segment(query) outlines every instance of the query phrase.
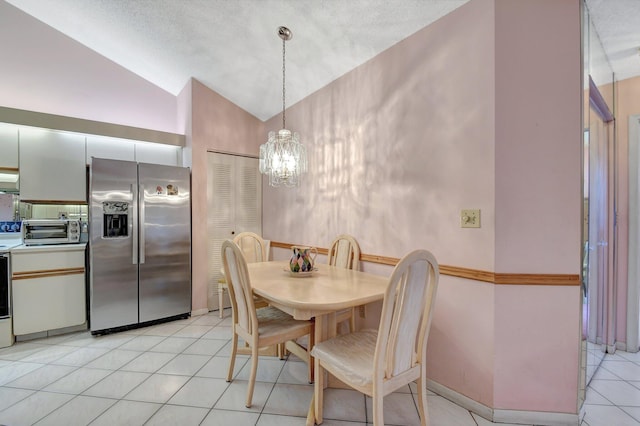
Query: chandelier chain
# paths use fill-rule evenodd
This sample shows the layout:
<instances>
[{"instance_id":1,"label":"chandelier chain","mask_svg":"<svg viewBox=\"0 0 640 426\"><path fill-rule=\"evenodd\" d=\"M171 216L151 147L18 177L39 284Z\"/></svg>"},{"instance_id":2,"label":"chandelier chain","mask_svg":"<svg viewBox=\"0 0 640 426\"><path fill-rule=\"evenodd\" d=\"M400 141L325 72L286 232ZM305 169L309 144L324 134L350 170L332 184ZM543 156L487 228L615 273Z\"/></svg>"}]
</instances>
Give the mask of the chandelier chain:
<instances>
[{"instance_id":1,"label":"chandelier chain","mask_svg":"<svg viewBox=\"0 0 640 426\"><path fill-rule=\"evenodd\" d=\"M283 112L282 117L282 123L283 121L282 128L286 130L285 119L285 93L286 95L285 88L285 52L286 54L285 48L285 44L286 42L284 38L282 40L282 50L283 54L282 73L283 84L282 93L282 108Z\"/></svg>"}]
</instances>

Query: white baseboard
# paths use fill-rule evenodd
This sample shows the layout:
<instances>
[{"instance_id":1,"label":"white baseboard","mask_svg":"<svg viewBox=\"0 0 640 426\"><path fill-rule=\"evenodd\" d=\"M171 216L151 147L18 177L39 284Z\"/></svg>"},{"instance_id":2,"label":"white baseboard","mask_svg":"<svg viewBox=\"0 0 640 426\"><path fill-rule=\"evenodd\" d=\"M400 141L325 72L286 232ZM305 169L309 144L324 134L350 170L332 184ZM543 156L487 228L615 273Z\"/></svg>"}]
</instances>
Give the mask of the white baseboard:
<instances>
[{"instance_id":1,"label":"white baseboard","mask_svg":"<svg viewBox=\"0 0 640 426\"><path fill-rule=\"evenodd\" d=\"M79 331L88 330L88 324L86 321L82 324L56 329L22 335L15 335L15 341L18 342L50 337Z\"/></svg>"},{"instance_id":2,"label":"white baseboard","mask_svg":"<svg viewBox=\"0 0 640 426\"><path fill-rule=\"evenodd\" d=\"M191 316L198 316L208 314L209 311L208 308L201 308L203 309L198 309L194 311L191 312Z\"/></svg>"},{"instance_id":3,"label":"white baseboard","mask_svg":"<svg viewBox=\"0 0 640 426\"><path fill-rule=\"evenodd\" d=\"M533 424L537 425L554 426L575 426L579 425L579 414L547 412L526 411L508 410L494 410L493 422L499 423L525 424L529 425Z\"/></svg>"},{"instance_id":4,"label":"white baseboard","mask_svg":"<svg viewBox=\"0 0 640 426\"><path fill-rule=\"evenodd\" d=\"M617 340L615 344L616 350L627 351L627 346L625 342L619 342Z\"/></svg>"},{"instance_id":5,"label":"white baseboard","mask_svg":"<svg viewBox=\"0 0 640 426\"><path fill-rule=\"evenodd\" d=\"M427 388L431 391L478 415L490 421L497 423L507 423L516 424L554 426L577 426L581 417L579 414L547 412L506 410L494 409L469 398L438 383L431 380L427 380Z\"/></svg>"},{"instance_id":6,"label":"white baseboard","mask_svg":"<svg viewBox=\"0 0 640 426\"><path fill-rule=\"evenodd\" d=\"M427 389L445 398L470 411L488 420L491 420L493 416L493 410L490 408L476 401L450 389L434 381L427 379Z\"/></svg>"}]
</instances>

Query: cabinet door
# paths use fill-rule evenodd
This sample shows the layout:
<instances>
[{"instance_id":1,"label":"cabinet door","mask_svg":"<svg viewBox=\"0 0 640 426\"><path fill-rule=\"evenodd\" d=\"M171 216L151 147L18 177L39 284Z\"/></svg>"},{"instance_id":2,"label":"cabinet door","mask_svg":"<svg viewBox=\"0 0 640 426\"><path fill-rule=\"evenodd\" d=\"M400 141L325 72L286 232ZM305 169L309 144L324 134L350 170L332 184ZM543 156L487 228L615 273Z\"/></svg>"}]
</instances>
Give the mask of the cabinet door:
<instances>
[{"instance_id":1,"label":"cabinet door","mask_svg":"<svg viewBox=\"0 0 640 426\"><path fill-rule=\"evenodd\" d=\"M234 216L233 223L235 234L242 232L253 232L262 235L262 177L259 171L259 159L235 156L233 190L234 198L233 202L234 210Z\"/></svg>"},{"instance_id":2,"label":"cabinet door","mask_svg":"<svg viewBox=\"0 0 640 426\"><path fill-rule=\"evenodd\" d=\"M178 146L160 144L156 143L137 142L135 145L135 160L142 163L155 164L174 166L182 166L182 148Z\"/></svg>"},{"instance_id":3,"label":"cabinet door","mask_svg":"<svg viewBox=\"0 0 640 426\"><path fill-rule=\"evenodd\" d=\"M77 202L86 202L86 174L85 151L85 139L83 135L41 129L21 128L19 132L20 176L20 195L22 201L37 201L46 202L50 201Z\"/></svg>"},{"instance_id":4,"label":"cabinet door","mask_svg":"<svg viewBox=\"0 0 640 426\"><path fill-rule=\"evenodd\" d=\"M209 310L218 309L217 281L222 278L221 246L224 240L231 239L240 232L249 231L262 235L262 178L258 170L258 159L215 153L208 153L207 180L207 213L208 257L209 261L208 276L210 285L209 298Z\"/></svg>"},{"instance_id":5,"label":"cabinet door","mask_svg":"<svg viewBox=\"0 0 640 426\"><path fill-rule=\"evenodd\" d=\"M83 324L86 320L85 280L83 272L70 275L53 276L46 278L18 279L13 282L13 331L15 335L21 335L69 327Z\"/></svg>"},{"instance_id":6,"label":"cabinet door","mask_svg":"<svg viewBox=\"0 0 640 426\"><path fill-rule=\"evenodd\" d=\"M17 170L19 166L18 161L18 130L16 125L0 124L0 169Z\"/></svg>"},{"instance_id":7,"label":"cabinet door","mask_svg":"<svg viewBox=\"0 0 640 426\"><path fill-rule=\"evenodd\" d=\"M230 155L208 153L207 180L207 231L208 239L207 243L208 267L208 276L210 285L208 297L210 310L217 308L218 301L217 292L217 281L222 278L221 267L222 269L221 250L222 242L227 239L232 239L234 230L234 210L233 206L234 198L233 188L234 176L234 158Z\"/></svg>"},{"instance_id":8,"label":"cabinet door","mask_svg":"<svg viewBox=\"0 0 640 426\"><path fill-rule=\"evenodd\" d=\"M92 157L128 161L135 161L135 142L131 140L107 137L90 135L87 135L86 142L86 163L90 166Z\"/></svg>"},{"instance_id":9,"label":"cabinet door","mask_svg":"<svg viewBox=\"0 0 640 426\"><path fill-rule=\"evenodd\" d=\"M47 252L25 249L11 253L12 270L12 293L13 327L15 336L80 325L86 322L85 272L84 265L85 257L84 248L56 250Z\"/></svg>"}]
</instances>

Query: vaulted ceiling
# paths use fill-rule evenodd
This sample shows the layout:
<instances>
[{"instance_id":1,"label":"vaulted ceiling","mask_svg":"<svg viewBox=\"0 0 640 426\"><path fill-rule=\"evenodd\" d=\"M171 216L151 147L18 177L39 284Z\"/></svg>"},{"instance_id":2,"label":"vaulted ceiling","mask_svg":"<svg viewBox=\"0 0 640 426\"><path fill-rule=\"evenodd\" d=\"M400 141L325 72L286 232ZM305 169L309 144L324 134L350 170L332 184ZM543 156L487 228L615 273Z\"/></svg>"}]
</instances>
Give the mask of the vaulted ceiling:
<instances>
[{"instance_id":1,"label":"vaulted ceiling","mask_svg":"<svg viewBox=\"0 0 640 426\"><path fill-rule=\"evenodd\" d=\"M176 0L138 0L124 1L102 0L6 0L11 4L142 77L172 94L178 94L191 76L264 121L277 114L282 108L282 41L277 34L278 26L287 26L293 33L293 39L286 43L286 92L287 106L295 103L464 3L468 0Z\"/></svg>"},{"instance_id":2,"label":"vaulted ceiling","mask_svg":"<svg viewBox=\"0 0 640 426\"><path fill-rule=\"evenodd\" d=\"M293 31L293 39L286 43L286 103L290 105L300 100L468 1L464 0L162 0L136 0L124 1L102 0L1 0L13 5L174 95L193 77L262 120L270 119L282 109L282 41L277 34L278 26L285 25ZM640 0L587 0L587 4L612 67L620 79L640 75Z\"/></svg>"}]
</instances>

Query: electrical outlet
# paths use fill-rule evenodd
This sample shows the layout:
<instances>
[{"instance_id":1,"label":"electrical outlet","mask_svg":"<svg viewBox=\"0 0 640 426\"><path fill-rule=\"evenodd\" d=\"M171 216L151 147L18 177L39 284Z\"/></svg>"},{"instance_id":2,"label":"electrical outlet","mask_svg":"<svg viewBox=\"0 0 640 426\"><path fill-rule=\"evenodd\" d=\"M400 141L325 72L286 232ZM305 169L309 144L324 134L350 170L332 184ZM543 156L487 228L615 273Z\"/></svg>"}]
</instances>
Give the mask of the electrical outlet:
<instances>
[{"instance_id":1,"label":"electrical outlet","mask_svg":"<svg viewBox=\"0 0 640 426\"><path fill-rule=\"evenodd\" d=\"M461 212L461 228L480 228L480 209L462 209Z\"/></svg>"}]
</instances>

